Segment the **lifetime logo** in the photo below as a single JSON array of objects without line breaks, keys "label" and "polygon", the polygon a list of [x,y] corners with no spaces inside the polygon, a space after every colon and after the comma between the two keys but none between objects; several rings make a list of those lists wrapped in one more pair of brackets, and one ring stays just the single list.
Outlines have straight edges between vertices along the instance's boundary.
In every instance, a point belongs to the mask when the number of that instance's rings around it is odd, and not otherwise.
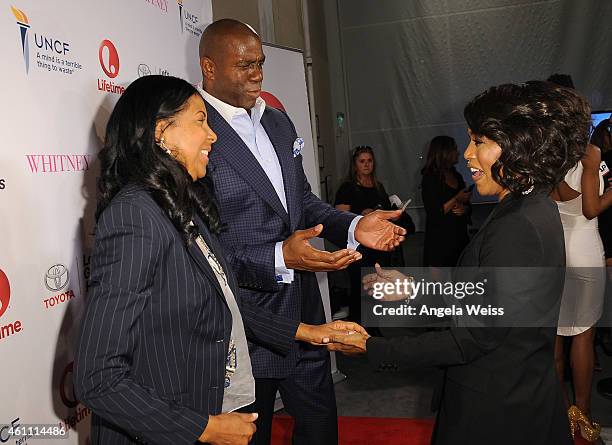
[{"label": "lifetime logo", "polygon": [[65,406],[72,410],[76,408],[76,410],[62,420],[60,424],[65,430],[76,429],[76,425],[86,418],[91,414],[91,410],[86,407],[78,407],[79,402],[74,395],[73,386],[72,381],[73,383],[74,362],[70,362],[65,368],[59,383],[59,394]]},{"label": "lifetime logo", "polygon": [[104,72],[109,78],[113,79],[117,77],[119,73],[120,65],[119,55],[117,50],[115,46],[112,41],[106,39],[101,42],[99,49],[99,61],[102,68]]},{"label": "lifetime logo", "polygon": [[[10,292],[10,284],[7,276],[0,268],[0,317],[2,317],[9,307],[11,293]],[[2,340],[17,333],[21,332],[23,328],[20,320],[15,321],[4,325],[0,324],[0,340]]]},{"label": "lifetime logo", "polygon": [[5,313],[8,308],[10,300],[10,284],[8,278],[4,272],[0,268],[0,318]]},{"label": "lifetime logo", "polygon": [[[118,76],[120,68],[120,63],[118,51],[112,41],[106,39],[101,42],[99,49],[99,61],[102,69],[107,76],[112,79],[116,78]],[[125,87],[115,84],[111,81],[99,78],[97,81],[97,89],[100,91],[112,93],[121,95],[125,91]]]}]

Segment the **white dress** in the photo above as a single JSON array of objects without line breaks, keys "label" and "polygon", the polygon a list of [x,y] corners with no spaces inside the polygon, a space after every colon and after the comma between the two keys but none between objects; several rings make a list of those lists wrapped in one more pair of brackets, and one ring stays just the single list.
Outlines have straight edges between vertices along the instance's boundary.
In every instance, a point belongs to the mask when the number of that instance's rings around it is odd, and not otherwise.
[{"label": "white dress", "polygon": [[[602,242],[599,235],[597,217],[589,220],[582,214],[582,194],[576,198],[565,202],[557,202],[564,231],[566,255],[566,274],[557,334],[564,336],[572,336],[580,334],[596,324],[602,313],[605,288],[605,257]],[[568,172],[564,180],[574,190],[581,193],[581,180],[583,169],[582,162],[578,164]],[[600,173],[600,182],[599,195],[603,193],[604,183]]]}]

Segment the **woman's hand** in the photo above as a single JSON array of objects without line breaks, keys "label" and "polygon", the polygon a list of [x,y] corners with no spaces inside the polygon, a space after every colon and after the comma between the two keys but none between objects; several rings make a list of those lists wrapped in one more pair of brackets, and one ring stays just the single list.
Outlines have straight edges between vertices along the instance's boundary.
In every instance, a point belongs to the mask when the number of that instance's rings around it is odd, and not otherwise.
[{"label": "woman's hand", "polygon": [[466,212],[466,207],[464,204],[458,203],[451,210],[454,215],[459,216],[463,216]]},{"label": "woman's hand", "polygon": [[331,341],[326,347],[330,351],[340,352],[346,355],[359,355],[367,352],[367,341],[370,336],[359,333],[353,333],[355,334],[343,335],[336,335],[332,336]]},{"label": "woman's hand", "polygon": [[405,300],[411,296],[410,292],[405,293],[401,292],[397,293],[383,291],[388,283],[395,285],[397,282],[402,283],[411,279],[411,278],[396,270],[390,269],[384,271],[377,262],[375,265],[375,273],[369,274],[363,277],[362,282],[364,288],[370,296],[381,301],[398,301]]},{"label": "woman's hand", "polygon": [[471,190],[467,189],[463,189],[455,195],[455,200],[456,198],[457,202],[463,204],[469,202],[472,192]]},{"label": "woman's hand", "polygon": [[258,416],[258,413],[237,413],[233,412],[209,416],[209,421],[204,431],[198,440],[200,442],[216,445],[247,445],[256,431],[256,427],[254,423]]}]

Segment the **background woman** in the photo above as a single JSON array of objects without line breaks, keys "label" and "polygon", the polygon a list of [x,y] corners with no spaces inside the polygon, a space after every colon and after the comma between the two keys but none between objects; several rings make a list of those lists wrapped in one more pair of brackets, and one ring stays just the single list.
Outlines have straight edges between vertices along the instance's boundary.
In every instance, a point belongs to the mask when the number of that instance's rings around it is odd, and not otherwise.
[{"label": "background woman", "polygon": [[424,266],[452,267],[456,265],[459,256],[469,241],[467,228],[470,212],[469,199],[472,192],[465,189],[465,182],[454,166],[458,160],[458,152],[455,140],[448,136],[437,136],[432,139],[429,147],[426,163],[421,172],[423,176],[421,185],[422,191],[422,198],[426,213],[426,223],[424,249]]},{"label": "background woman", "polygon": [[[605,162],[608,171],[604,176],[604,188],[612,187],[612,171],[609,170],[612,166],[612,122],[609,118],[600,122],[594,130],[591,139],[591,143],[600,148],[602,161]],[[606,295],[608,295],[612,286],[612,209],[608,208],[599,214],[598,219],[598,228],[604,249],[607,274],[607,288]],[[607,310],[606,304],[611,305],[612,301],[606,301],[606,297],[604,297],[604,310],[602,315],[605,317],[600,322],[602,327],[598,327],[595,340],[602,348],[607,355],[612,355],[612,338],[610,324],[612,320],[612,310]],[[597,384],[597,390],[603,397],[612,398],[612,378],[606,378],[601,380]]]},{"label": "background woman", "polygon": [[[433,444],[491,444],[569,445],[573,443],[560,385],[553,365],[557,315],[563,288],[562,274],[565,258],[562,227],[558,211],[549,194],[583,155],[588,139],[590,123],[590,110],[586,101],[572,91],[543,82],[531,82],[523,85],[503,85],[489,89],[472,100],[464,110],[470,142],[464,154],[479,193],[484,196],[495,196],[500,200],[489,218],[465,249],[457,266],[477,272],[491,271],[495,280],[488,283],[484,295],[478,297],[484,305],[505,308],[509,316],[484,327],[453,327],[448,330],[427,332],[417,337],[383,338],[357,334],[335,339],[349,345],[343,347],[333,343],[329,348],[349,352],[366,351],[370,361],[392,360],[407,366],[447,366],[433,440]],[[371,287],[374,282],[394,281],[399,273],[380,269],[377,276],[367,277],[366,285]],[[541,320],[535,316],[546,311],[549,320]],[[516,275],[519,266],[523,272],[519,280]]]},{"label": "background woman", "polygon": [[564,383],[564,337],[571,337],[570,358],[571,373],[575,399],[575,405],[569,406],[569,397],[566,395],[570,418],[575,422],[581,420],[581,435],[589,441],[594,442],[599,437],[600,425],[590,421],[590,407],[592,383],[594,367],[594,346],[595,326],[602,313],[606,279],[604,248],[599,234],[597,216],[612,204],[612,193],[604,193],[604,182],[600,171],[601,155],[600,149],[593,145],[589,145],[583,158],[567,174],[551,196],[557,201],[564,232],[567,271],[560,314],[555,356],[559,377]]},{"label": "background woman", "polygon": [[[338,189],[334,205],[337,209],[361,215],[366,215],[377,209],[391,210],[392,206],[384,186],[376,177],[376,163],[373,149],[369,146],[357,146],[353,151],[349,168],[349,172],[345,181]],[[349,283],[350,285],[348,307],[350,320],[360,322],[361,298],[361,271],[363,267],[373,267],[377,263],[387,266],[403,267],[403,258],[401,248],[391,252],[383,252],[361,246],[357,249],[362,255],[362,260],[348,266]],[[415,231],[409,216],[404,213],[404,219],[396,222],[410,233]]]},{"label": "background woman", "polygon": [[231,412],[254,402],[254,384],[246,336],[286,355],[296,339],[318,344],[331,332],[331,326],[359,330],[357,325],[339,323],[318,327],[301,324],[249,306],[235,297],[236,281],[226,263],[214,234],[220,229],[218,213],[210,185],[205,181],[197,181],[206,175],[208,155],[217,136],[208,126],[205,104],[196,89],[186,81],[168,76],[147,76],[134,81],[120,98],[108,121],[104,147],[100,154],[101,170],[95,244],[92,260],[90,288],[75,365],[74,385],[78,399],[93,411],[91,440],[93,444],[192,444],[197,440],[214,444],[246,444],[254,433],[256,414]]}]

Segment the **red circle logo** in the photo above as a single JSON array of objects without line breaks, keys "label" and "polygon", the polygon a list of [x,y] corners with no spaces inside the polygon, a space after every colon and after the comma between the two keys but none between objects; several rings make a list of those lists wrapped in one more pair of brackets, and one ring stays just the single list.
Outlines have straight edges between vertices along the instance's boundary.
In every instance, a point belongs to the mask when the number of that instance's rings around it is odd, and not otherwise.
[{"label": "red circle logo", "polygon": [[[76,407],[79,403],[74,396],[72,382],[72,378],[74,362],[70,362],[66,367],[62,375],[59,386],[60,396],[63,402],[67,407],[72,408]],[[72,377],[68,378],[69,374]]]},{"label": "red circle logo", "polygon": [[118,52],[116,48],[113,43],[109,40],[106,39],[101,42],[99,49],[99,61],[102,68],[106,75],[110,78],[115,78],[119,73],[120,64]]},{"label": "red circle logo", "polygon": [[261,91],[260,96],[260,97],[267,103],[265,104],[282,111],[286,112],[285,108],[279,99],[271,93],[270,93],[266,91]]},{"label": "red circle logo", "polygon": [[10,299],[10,286],[8,278],[4,272],[0,268],[0,318],[8,308]]}]

